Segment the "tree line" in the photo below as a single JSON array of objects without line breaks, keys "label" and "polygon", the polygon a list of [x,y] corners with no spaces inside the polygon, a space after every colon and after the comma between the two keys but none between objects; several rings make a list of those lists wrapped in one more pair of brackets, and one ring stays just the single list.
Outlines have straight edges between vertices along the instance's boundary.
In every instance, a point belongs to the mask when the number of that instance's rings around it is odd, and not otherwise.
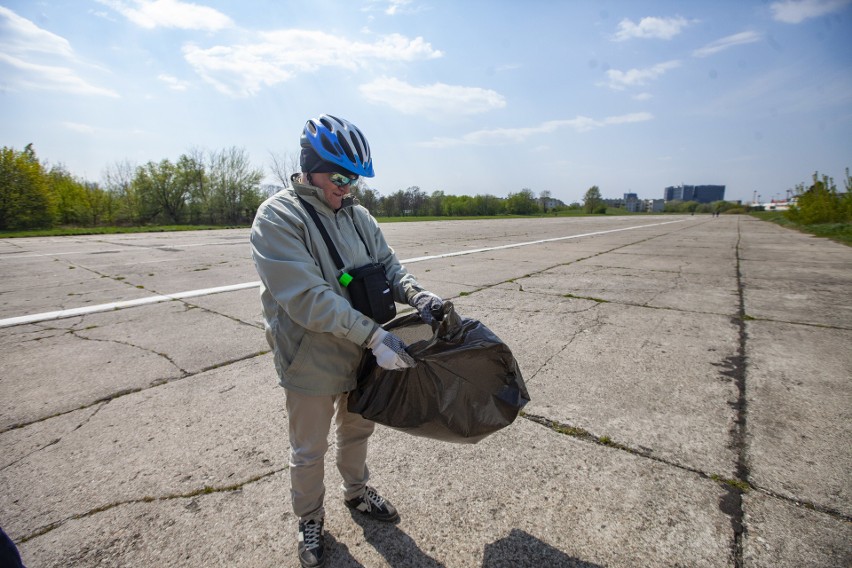
[{"label": "tree line", "polygon": [[193,150],[180,156],[176,162],[165,160],[134,166],[127,161],[117,163],[105,171],[103,185],[76,178],[62,165],[49,166],[38,159],[30,143],[21,152],[5,146],[0,151],[0,230],[12,230],[69,226],[89,227],[182,224],[238,225],[250,222],[264,197],[260,187],[264,172],[251,165],[247,151],[234,147],[218,151]]},{"label": "tree line", "polygon": [[[262,169],[252,166],[246,150],[234,147],[218,151],[190,150],[173,162],[167,159],[135,166],[128,161],[118,162],[105,170],[101,184],[77,178],[62,165],[50,165],[39,160],[30,143],[21,151],[5,146],[0,153],[0,230],[16,230],[70,226],[83,227],[165,225],[244,225],[251,222],[258,207],[268,193],[261,184],[264,177]],[[365,184],[360,184],[352,190],[363,205],[379,217],[420,216],[473,216],[528,215],[565,209],[580,209],[579,203],[567,206],[544,190],[537,196],[531,189],[525,188],[504,198],[492,195],[458,196],[436,191],[429,194],[415,186],[383,196]],[[284,187],[298,167],[298,157],[273,155],[270,168]],[[265,186],[274,191],[281,187]]]},{"label": "tree line", "polygon": [[363,186],[358,186],[352,190],[360,203],[378,217],[393,217],[416,216],[439,217],[443,216],[452,217],[518,215],[531,215],[568,209],[572,206],[566,206],[560,201],[551,198],[549,192],[542,192],[538,197],[531,189],[525,188],[504,198],[488,194],[472,196],[464,195],[448,195],[441,191],[436,191],[428,194],[416,185],[382,197],[376,190]]},{"label": "tree line", "polygon": [[[263,170],[252,165],[246,150],[234,147],[216,151],[192,149],[173,162],[167,159],[136,166],[127,161],[118,162],[105,170],[101,184],[75,178],[64,166],[41,163],[30,143],[21,151],[4,146],[0,152],[0,230],[19,230],[62,226],[95,227],[99,226],[198,225],[232,226],[249,224],[267,193],[262,185]],[[528,187],[501,197],[492,195],[448,195],[441,191],[426,192],[416,185],[384,196],[362,183],[352,190],[363,205],[378,217],[424,216],[439,217],[530,215],[573,210],[594,214],[607,213],[607,208],[597,185],[585,192],[583,203],[565,204],[544,190],[537,195]],[[852,179],[846,169],[846,194],[839,193],[832,178],[815,173],[812,185],[798,184],[795,189],[797,204],[787,213],[790,219],[801,224],[849,222],[852,218]],[[748,209],[726,201],[703,204],[692,202],[670,201],[665,204],[665,212],[694,213],[744,212]],[[284,187],[299,167],[297,155],[279,156],[272,154],[270,169]],[[281,187],[266,186],[274,191]]]}]

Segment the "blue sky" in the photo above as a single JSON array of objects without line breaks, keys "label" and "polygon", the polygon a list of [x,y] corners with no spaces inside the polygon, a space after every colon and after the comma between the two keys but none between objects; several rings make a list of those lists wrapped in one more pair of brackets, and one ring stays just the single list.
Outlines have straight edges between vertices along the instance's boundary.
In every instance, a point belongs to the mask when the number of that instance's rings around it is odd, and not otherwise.
[{"label": "blue sky", "polygon": [[527,188],[570,202],[579,201],[590,186],[597,185],[605,198],[633,191],[643,198],[662,198],[664,186],[683,184],[726,184],[728,199],[776,198],[817,171],[841,179],[845,167],[852,167],[852,0],[682,1],[392,0],[308,1],[121,0],[0,1],[0,145],[21,149],[32,141],[39,157],[91,181],[101,181],[105,170],[125,161],[136,165],[178,157],[193,149],[244,148],[269,177],[270,153],[295,156],[305,119],[327,112],[357,123],[371,143],[376,174],[369,185],[385,195],[415,185],[429,193],[506,195]]}]

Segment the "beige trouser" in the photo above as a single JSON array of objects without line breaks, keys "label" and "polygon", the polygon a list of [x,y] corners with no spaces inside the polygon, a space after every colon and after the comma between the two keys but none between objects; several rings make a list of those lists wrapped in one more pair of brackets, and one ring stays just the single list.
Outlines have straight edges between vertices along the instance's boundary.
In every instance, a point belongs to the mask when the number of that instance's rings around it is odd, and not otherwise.
[{"label": "beige trouser", "polygon": [[364,493],[369,474],[366,462],[368,439],[375,429],[375,423],[347,410],[347,393],[314,396],[302,394],[288,389],[286,393],[286,405],[289,421],[291,498],[294,512],[301,520],[324,518],[324,457],[328,448],[328,439],[332,418],[336,425],[336,463],[343,480],[344,499],[351,499]]}]

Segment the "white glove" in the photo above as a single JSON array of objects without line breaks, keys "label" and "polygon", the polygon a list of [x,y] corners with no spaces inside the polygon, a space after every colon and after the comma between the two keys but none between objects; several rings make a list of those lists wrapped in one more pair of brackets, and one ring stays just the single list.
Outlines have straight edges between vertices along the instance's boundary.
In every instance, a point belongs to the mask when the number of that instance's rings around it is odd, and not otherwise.
[{"label": "white glove", "polygon": [[442,299],[436,295],[426,291],[422,291],[411,298],[410,305],[416,309],[424,323],[431,324],[435,319],[434,314],[440,314],[443,304]]},{"label": "white glove", "polygon": [[406,347],[403,341],[396,336],[386,331],[382,327],[377,327],[376,330],[367,342],[367,347],[371,349],[379,366],[387,370],[400,370],[405,368],[412,367],[416,364],[415,360],[405,351]]}]

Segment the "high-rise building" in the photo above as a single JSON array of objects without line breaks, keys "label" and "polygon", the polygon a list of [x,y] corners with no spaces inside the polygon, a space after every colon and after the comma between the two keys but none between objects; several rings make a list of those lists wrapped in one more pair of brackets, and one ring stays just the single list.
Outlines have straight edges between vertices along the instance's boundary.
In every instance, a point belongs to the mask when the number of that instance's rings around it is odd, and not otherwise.
[{"label": "high-rise building", "polygon": [[665,201],[679,200],[682,201],[695,201],[701,203],[708,203],[724,200],[725,185],[682,185],[665,187],[664,196]]},{"label": "high-rise building", "polygon": [[642,210],[642,203],[640,202],[636,193],[624,193],[624,205],[625,209],[629,212],[638,212]]}]

